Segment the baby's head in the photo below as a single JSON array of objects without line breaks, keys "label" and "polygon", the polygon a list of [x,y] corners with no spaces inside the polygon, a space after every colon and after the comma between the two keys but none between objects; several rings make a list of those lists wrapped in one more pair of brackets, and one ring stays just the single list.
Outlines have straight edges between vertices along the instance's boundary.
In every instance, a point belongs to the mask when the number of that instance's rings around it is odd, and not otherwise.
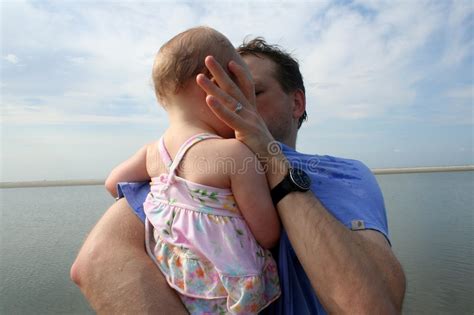
[{"label": "baby's head", "polygon": [[160,49],[155,59],[152,74],[156,96],[161,103],[166,103],[167,97],[178,94],[184,88],[189,84],[195,84],[195,77],[200,73],[209,74],[204,62],[206,56],[211,55],[221,64],[226,71],[228,62],[232,60],[244,64],[242,60],[229,40],[222,34],[211,28],[202,26],[189,29],[177,35],[164,44]]}]

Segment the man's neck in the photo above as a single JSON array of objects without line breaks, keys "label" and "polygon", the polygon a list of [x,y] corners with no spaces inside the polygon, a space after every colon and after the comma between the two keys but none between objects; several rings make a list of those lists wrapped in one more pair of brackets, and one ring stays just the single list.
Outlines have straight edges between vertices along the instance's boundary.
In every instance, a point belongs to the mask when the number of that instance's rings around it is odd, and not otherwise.
[{"label": "man's neck", "polygon": [[277,140],[289,147],[293,149],[297,149],[296,148],[297,132],[294,132],[296,133],[290,135],[290,136],[286,139]]}]

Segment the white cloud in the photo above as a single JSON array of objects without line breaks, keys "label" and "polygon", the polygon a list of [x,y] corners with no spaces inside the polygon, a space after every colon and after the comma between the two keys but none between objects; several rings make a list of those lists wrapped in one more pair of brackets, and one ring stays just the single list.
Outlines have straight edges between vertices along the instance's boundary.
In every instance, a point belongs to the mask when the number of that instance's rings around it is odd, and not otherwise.
[{"label": "white cloud", "polygon": [[[317,40],[312,43],[312,47],[304,57],[302,67],[308,86],[309,110],[319,121],[338,118],[375,117],[382,115],[394,108],[412,106],[416,98],[416,84],[430,75],[423,66],[414,61],[419,53],[424,50],[424,46],[443,25],[443,9],[434,5],[406,1],[408,2],[377,2],[375,15],[366,15],[362,12],[338,6],[332,7],[323,17],[320,23],[324,25]],[[354,109],[354,103],[364,105],[366,115],[361,115],[357,109],[353,115],[347,114]]]},{"label": "white cloud", "polygon": [[469,41],[466,37],[466,30],[468,29],[463,26],[472,27],[472,16],[474,13],[474,6],[472,1],[457,1],[452,5],[451,5],[445,20],[446,26],[446,30],[448,34],[446,37],[447,42],[445,46],[444,53],[442,61],[442,65],[449,66],[457,64],[461,62],[470,54],[472,55],[474,48],[474,42],[472,39],[472,35],[470,35],[471,39]]},{"label": "white cloud", "polygon": [[474,85],[468,85],[466,86],[458,87],[450,89],[445,92],[445,94],[448,98],[457,99],[463,99],[471,102],[471,105],[474,101]]},{"label": "white cloud", "polygon": [[117,125],[126,124],[159,125],[164,126],[168,124],[165,116],[162,111],[155,113],[123,115],[107,114],[108,115],[86,114],[71,114],[51,107],[31,106],[25,105],[21,106],[15,105],[2,105],[2,123],[10,126],[15,125],[29,125],[33,126],[50,125],[85,124]]},{"label": "white cloud", "polygon": [[[14,3],[8,3],[6,7],[6,24],[13,26],[8,28],[4,38],[8,44],[28,52],[29,62],[38,66],[26,75],[31,77],[29,81],[19,76],[8,80],[7,99],[9,103],[22,104],[22,98],[28,95],[41,98],[46,106],[70,115],[85,114],[101,109],[102,103],[108,103],[119,94],[129,96],[142,106],[157,106],[150,82],[150,71],[155,53],[166,40],[189,27],[201,24],[206,24],[215,27],[230,37],[232,42],[238,45],[246,34],[264,35],[272,41],[288,41],[295,36],[294,42],[304,35],[299,32],[311,17],[310,8],[319,9],[327,4],[292,6],[283,4],[274,6],[268,11],[268,3],[251,3],[236,7],[225,3],[218,6],[208,3],[193,5],[184,3],[132,4],[126,2],[110,4],[99,3],[92,6],[88,3],[79,2],[74,5],[57,6],[54,10],[49,10],[47,5],[43,6],[25,1]],[[257,16],[250,14],[251,10],[261,11]],[[24,20],[29,20],[24,25],[18,22]],[[280,21],[287,20],[289,27]],[[49,80],[43,80],[46,73]],[[16,89],[22,92],[9,92]]]},{"label": "white cloud", "polygon": [[86,59],[83,57],[69,57],[68,60],[73,64],[77,65],[81,65],[85,63]]},{"label": "white cloud", "polygon": [[[277,43],[295,55],[300,62],[306,85],[309,120],[299,139],[311,147],[318,141],[312,141],[314,134],[329,139],[327,143],[340,143],[341,139],[355,141],[354,135],[359,133],[365,142],[370,143],[378,121],[411,123],[429,121],[438,124],[472,124],[472,76],[459,81],[456,70],[472,57],[474,50],[472,36],[468,36],[474,7],[471,1],[438,2],[357,0],[349,3],[321,1],[270,2],[266,1],[230,2],[150,2],[108,1],[44,2],[20,0],[2,2],[2,50],[10,54],[3,56],[7,66],[2,69],[2,124],[32,128],[39,125],[91,124],[111,126],[119,124],[166,125],[166,116],[156,103],[150,80],[150,70],[155,53],[164,42],[179,32],[196,25],[209,25],[224,33],[237,46],[246,35],[265,37],[269,43]],[[423,92],[448,101],[435,106],[423,98]],[[366,129],[350,131],[350,126],[360,120],[368,123]],[[330,135],[313,128],[316,124],[335,127]],[[431,88],[430,83],[440,78],[446,80]],[[390,155],[399,144],[385,148]],[[28,67],[19,67],[26,59]],[[419,87],[425,83],[427,92]],[[416,111],[420,107],[430,111]]]},{"label": "white cloud", "polygon": [[[54,63],[47,69],[40,69],[56,76],[49,78],[58,82],[43,82],[49,86],[55,85],[57,94],[67,95],[71,92],[95,95],[84,108],[89,108],[111,98],[118,93],[129,95],[143,103],[150,101],[150,70],[154,54],[167,39],[186,28],[201,24],[207,24],[225,33],[234,44],[239,44],[245,35],[264,35],[270,43],[278,43],[294,53],[301,63],[308,92],[308,112],[318,120],[368,118],[382,115],[396,107],[413,105],[417,94],[415,84],[434,73],[425,67],[419,66],[414,59],[431,37],[446,26],[445,33],[454,35],[442,57],[446,66],[463,59],[473,46],[462,39],[463,22],[474,7],[467,2],[455,2],[450,5],[412,1],[395,2],[366,0],[354,2],[354,5],[339,5],[325,1],[311,3],[298,1],[293,3],[243,2],[238,6],[228,3],[149,3],[111,2],[95,3],[87,2],[67,3],[52,10],[46,5],[24,1],[5,3],[5,23],[10,26],[5,31],[5,41],[9,46],[31,52],[29,58],[37,52],[39,57],[30,61],[39,64]],[[41,82],[22,78],[15,83],[25,87],[25,91],[38,89]],[[369,13],[357,9],[356,4],[366,8]],[[78,102],[67,100],[68,107]],[[61,55],[68,63],[61,63]],[[13,87],[10,80],[7,87]],[[53,107],[54,101],[47,101]]]},{"label": "white cloud", "polygon": [[15,55],[13,54],[9,54],[5,56],[4,55],[4,59],[11,63],[16,64],[19,62],[19,58]]}]

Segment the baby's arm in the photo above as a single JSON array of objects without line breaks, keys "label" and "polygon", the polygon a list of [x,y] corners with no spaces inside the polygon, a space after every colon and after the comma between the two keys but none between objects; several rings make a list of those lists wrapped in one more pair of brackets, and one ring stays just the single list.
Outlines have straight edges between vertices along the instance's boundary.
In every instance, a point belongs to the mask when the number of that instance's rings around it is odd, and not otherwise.
[{"label": "baby's arm", "polygon": [[150,180],[150,177],[147,172],[146,163],[147,149],[149,145],[145,145],[136,153],[131,157],[114,168],[111,172],[107,178],[105,182],[105,186],[112,196],[117,197],[117,184],[120,182],[136,182],[141,181]]},{"label": "baby's arm", "polygon": [[280,221],[276,210],[272,202],[269,188],[265,174],[255,154],[245,145],[236,140],[231,145],[231,155],[236,161],[236,169],[231,175],[231,187],[238,206],[256,240],[263,248],[272,248],[277,244],[280,234]]}]

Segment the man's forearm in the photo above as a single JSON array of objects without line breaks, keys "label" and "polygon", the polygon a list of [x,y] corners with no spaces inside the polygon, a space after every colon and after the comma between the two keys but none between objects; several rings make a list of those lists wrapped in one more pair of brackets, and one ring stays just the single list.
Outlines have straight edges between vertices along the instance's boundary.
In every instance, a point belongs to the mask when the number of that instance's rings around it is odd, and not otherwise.
[{"label": "man's forearm", "polygon": [[404,278],[398,262],[391,252],[363,237],[357,232],[350,231],[335,219],[310,192],[306,193],[291,193],[278,204],[278,209],[280,217],[293,247],[319,298],[329,313],[348,313],[356,314],[369,312],[383,314],[400,313],[404,290]]},{"label": "man's forearm", "polygon": [[[348,229],[339,222],[330,214],[313,194],[311,191],[305,193],[297,192],[290,193],[279,202],[277,206],[280,218],[296,254],[322,303],[330,313],[374,313],[387,314],[400,312],[405,288],[405,279],[401,267],[385,239],[380,233],[373,231],[367,231],[355,232]],[[274,155],[270,161],[273,171],[267,172],[267,177],[270,187],[276,186],[283,178],[288,171],[289,163],[283,155]]]},{"label": "man's forearm", "polygon": [[150,258],[146,254],[144,246],[144,226],[130,208],[124,198],[114,204],[99,221],[87,238],[71,270],[71,276],[93,308],[99,314],[187,314],[185,309],[175,291],[169,287],[164,277]]}]

